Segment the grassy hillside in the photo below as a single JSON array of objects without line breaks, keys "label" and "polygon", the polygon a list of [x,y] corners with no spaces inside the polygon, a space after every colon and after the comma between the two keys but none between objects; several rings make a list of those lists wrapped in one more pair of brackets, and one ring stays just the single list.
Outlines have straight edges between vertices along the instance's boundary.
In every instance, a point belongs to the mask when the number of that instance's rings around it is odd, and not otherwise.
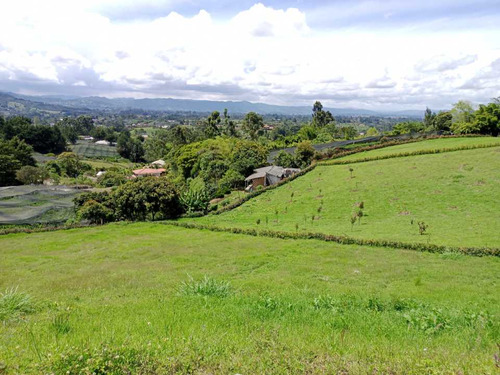
[{"label": "grassy hillside", "polygon": [[[217,216],[208,216],[196,220],[200,223],[207,223],[231,227],[244,227],[277,230],[319,232],[368,239],[380,239],[437,244],[451,246],[481,246],[500,247],[497,225],[500,221],[500,173],[500,147],[437,154],[398,158],[347,165],[329,166],[320,166],[303,176],[289,183],[260,195],[237,208]],[[359,210],[356,205],[359,201],[364,203],[362,220],[351,226],[350,217]],[[424,221],[428,227],[426,233],[420,236],[418,223]],[[464,143],[462,139],[446,140],[449,146]],[[425,142],[408,145],[413,147],[429,145]],[[374,152],[390,152],[390,148]],[[349,168],[353,169],[352,178]]]},{"label": "grassy hillside", "polygon": [[500,340],[498,280],[499,259],[495,258],[477,258],[448,254],[443,255],[341,245],[311,240],[307,241],[276,240],[177,228],[158,224],[111,224],[103,227],[44,233],[0,236],[0,290],[15,287],[31,296],[31,301],[24,300],[22,306],[27,314],[8,306],[5,295],[0,300],[0,359],[7,373],[84,373],[100,367],[108,372],[157,373],[374,373],[495,373],[496,343]]},{"label": "grassy hillside", "polygon": [[465,146],[497,144],[500,146],[500,137],[472,137],[468,138],[464,137],[462,138],[443,138],[433,139],[417,142],[393,146],[365,152],[361,152],[341,158],[341,160],[357,160],[369,157],[375,157],[385,155],[390,155],[399,153],[410,152],[421,150],[428,150],[459,147]]}]

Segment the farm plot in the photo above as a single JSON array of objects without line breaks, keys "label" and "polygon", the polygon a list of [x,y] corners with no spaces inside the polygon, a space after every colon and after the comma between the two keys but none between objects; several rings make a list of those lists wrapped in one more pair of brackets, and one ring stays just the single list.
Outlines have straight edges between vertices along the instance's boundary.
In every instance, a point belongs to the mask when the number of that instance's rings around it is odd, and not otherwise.
[{"label": "farm plot", "polygon": [[116,150],[116,146],[98,145],[88,142],[80,142],[72,146],[72,151],[82,157],[94,158],[97,157],[117,157],[119,156]]},{"label": "farm plot", "polygon": [[8,225],[25,224],[40,224],[61,223],[66,221],[74,215],[73,204],[73,198],[82,192],[81,190],[63,186],[52,187],[42,186],[12,186],[0,188],[0,224]]}]

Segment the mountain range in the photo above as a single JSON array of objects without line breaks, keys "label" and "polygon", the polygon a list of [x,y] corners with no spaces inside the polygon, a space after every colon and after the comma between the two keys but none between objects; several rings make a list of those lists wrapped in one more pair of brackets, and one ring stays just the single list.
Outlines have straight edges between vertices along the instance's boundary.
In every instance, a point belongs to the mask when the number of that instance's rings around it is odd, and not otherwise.
[{"label": "mountain range", "polygon": [[[190,112],[209,113],[213,111],[223,112],[226,107],[231,114],[244,114],[251,111],[266,115],[274,114],[285,115],[311,115],[312,106],[288,106],[274,105],[244,101],[218,101],[163,98],[146,98],[142,99],[126,98],[110,98],[94,96],[90,97],[46,96],[34,96],[0,92],[0,111],[7,115],[23,114],[28,115],[34,111],[57,112],[62,114],[89,113],[93,111],[108,112],[117,112],[133,110],[163,112]],[[422,117],[424,111],[409,110],[395,111],[377,111],[354,108],[324,108],[336,116],[372,116],[395,117]]]}]

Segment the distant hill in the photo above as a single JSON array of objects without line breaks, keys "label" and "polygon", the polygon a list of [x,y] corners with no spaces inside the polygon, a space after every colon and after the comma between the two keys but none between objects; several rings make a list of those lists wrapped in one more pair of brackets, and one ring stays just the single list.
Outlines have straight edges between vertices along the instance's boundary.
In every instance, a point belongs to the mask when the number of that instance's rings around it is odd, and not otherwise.
[{"label": "distant hill", "polygon": [[[312,106],[283,106],[260,103],[253,103],[246,101],[217,101],[162,98],[152,98],[140,99],[126,98],[84,97],[44,96],[32,96],[9,93],[0,94],[1,97],[10,96],[12,101],[16,99],[47,105],[51,108],[62,111],[70,109],[84,111],[95,110],[107,112],[117,112],[129,110],[157,111],[166,112],[196,112],[205,113],[217,110],[221,113],[226,107],[230,113],[243,114],[252,111],[262,114],[301,115],[310,115]],[[389,112],[385,111],[376,111],[352,108],[325,108],[331,111],[334,116],[375,116],[398,117],[422,117],[423,111],[410,110]],[[4,108],[0,106],[1,111]]]}]

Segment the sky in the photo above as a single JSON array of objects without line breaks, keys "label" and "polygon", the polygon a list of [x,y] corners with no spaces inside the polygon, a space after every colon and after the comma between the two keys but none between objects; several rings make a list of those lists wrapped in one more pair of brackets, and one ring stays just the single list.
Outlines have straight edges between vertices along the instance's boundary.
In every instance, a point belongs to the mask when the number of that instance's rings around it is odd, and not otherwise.
[{"label": "sky", "polygon": [[500,0],[453,0],[385,1],[349,0],[315,1],[181,0],[5,0],[0,3],[0,91],[36,95],[102,96],[111,97],[162,97],[260,102],[283,105],[311,105],[317,99],[328,107],[382,110],[448,108],[460,99],[483,104],[500,95]]}]

